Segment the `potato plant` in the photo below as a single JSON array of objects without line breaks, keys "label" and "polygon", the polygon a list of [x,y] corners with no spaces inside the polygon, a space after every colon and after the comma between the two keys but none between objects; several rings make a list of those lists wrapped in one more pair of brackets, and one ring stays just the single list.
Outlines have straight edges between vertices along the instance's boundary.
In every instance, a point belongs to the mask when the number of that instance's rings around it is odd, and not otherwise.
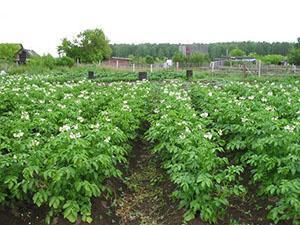
[{"label": "potato plant", "polygon": [[43,77],[20,76],[1,80],[0,105],[0,201],[3,205],[18,200],[32,202],[38,206],[48,205],[49,213],[46,219],[47,224],[55,214],[60,213],[71,222],[75,222],[80,217],[83,221],[91,222],[91,198],[100,196],[104,192],[110,192],[105,180],[112,177],[121,177],[122,173],[117,167],[118,164],[124,164],[130,148],[128,141],[136,136],[135,132],[145,115],[145,106],[148,93],[147,83],[128,84],[122,83],[108,85],[104,84],[96,84],[86,80],[75,82],[53,82],[45,81]]},{"label": "potato plant", "polygon": [[257,192],[258,196],[264,196],[275,204],[270,204],[268,218],[276,222],[290,220],[295,224],[299,224],[300,218],[300,112],[300,86],[298,80],[294,83],[288,82],[273,83],[269,82],[260,83],[256,82],[251,84],[240,82],[230,82],[225,85],[206,85],[200,84],[194,85],[192,93],[193,104],[198,111],[200,115],[207,114],[206,121],[211,129],[222,132],[221,137],[225,152],[234,152],[236,162],[245,168],[251,168],[251,182],[259,186],[259,188]]},{"label": "potato plant", "polygon": [[148,139],[158,144],[153,150],[162,156],[164,168],[169,172],[172,181],[178,186],[174,196],[180,200],[180,205],[186,209],[184,218],[185,222],[189,221],[199,214],[202,219],[209,222],[216,222],[218,217],[225,213],[225,210],[228,205],[228,198],[234,195],[238,196],[244,193],[244,189],[242,185],[236,185],[237,176],[243,172],[243,167],[238,165],[230,165],[229,161],[224,157],[218,157],[217,153],[224,151],[213,142],[218,134],[207,129],[205,119],[198,118],[196,112],[192,107],[191,100],[187,92],[182,87],[182,83],[178,82],[173,82],[169,84],[167,83],[153,90],[156,94],[153,101],[153,114],[150,119],[151,125],[147,135]]}]

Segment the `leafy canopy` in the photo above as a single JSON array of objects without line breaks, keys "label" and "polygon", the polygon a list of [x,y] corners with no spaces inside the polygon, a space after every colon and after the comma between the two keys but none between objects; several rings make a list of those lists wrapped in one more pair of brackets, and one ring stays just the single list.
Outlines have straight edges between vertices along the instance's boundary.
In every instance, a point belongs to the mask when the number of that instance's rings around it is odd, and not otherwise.
[{"label": "leafy canopy", "polygon": [[64,54],[69,57],[84,63],[92,63],[101,61],[107,59],[111,56],[112,51],[109,45],[109,41],[106,37],[102,29],[88,29],[78,34],[72,42],[66,38],[63,39],[61,45],[58,46],[58,50],[59,54]]},{"label": "leafy canopy", "polygon": [[245,56],[246,54],[244,51],[238,48],[234,48],[236,49],[231,50],[229,54],[229,55],[234,57],[239,56]]},{"label": "leafy canopy", "polygon": [[295,48],[291,50],[288,56],[288,59],[289,63],[297,65],[300,65],[300,37],[296,40],[299,41],[295,44]]},{"label": "leafy canopy", "polygon": [[4,60],[9,62],[13,62],[15,58],[16,53],[21,49],[21,45],[19,44],[0,43],[0,60]]}]

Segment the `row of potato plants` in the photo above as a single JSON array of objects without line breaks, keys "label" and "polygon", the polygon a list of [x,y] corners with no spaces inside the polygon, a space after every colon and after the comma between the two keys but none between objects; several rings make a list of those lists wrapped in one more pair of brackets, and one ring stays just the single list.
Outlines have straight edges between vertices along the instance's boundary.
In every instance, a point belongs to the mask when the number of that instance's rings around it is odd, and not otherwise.
[{"label": "row of potato plants", "polygon": [[128,142],[135,137],[136,131],[145,115],[146,101],[149,91],[149,85],[145,82],[108,84],[97,84],[87,80],[58,82],[54,79],[47,80],[47,76],[24,76],[1,78],[0,84],[0,205],[10,205],[17,201],[32,202],[38,206],[46,206],[50,209],[45,221],[49,223],[54,215],[61,213],[72,223],[79,219],[84,221],[91,222],[91,198],[111,192],[105,180],[112,177],[122,177],[117,165],[126,163],[126,158],[131,148]]},{"label": "row of potato plants", "polygon": [[224,85],[198,83],[193,86],[191,95],[194,106],[201,118],[203,118],[212,131],[218,132],[220,134],[218,142],[219,146],[223,147],[226,153],[233,153],[235,156],[235,163],[242,166],[244,169],[250,168],[251,177],[250,184],[258,186],[257,195],[263,198],[270,202],[268,207],[269,211],[268,218],[277,223],[280,221],[292,221],[293,224],[300,224],[300,91],[300,84],[297,80],[296,82],[255,82],[251,83],[237,82],[230,82]]},{"label": "row of potato plants", "polygon": [[192,107],[191,100],[187,91],[182,87],[183,83],[175,81],[169,83],[165,82],[152,89],[153,93],[152,103],[152,113],[149,119],[151,126],[146,135],[147,139],[156,144],[153,151],[161,155],[164,167],[170,176],[171,181],[177,186],[174,196],[180,200],[180,206],[185,208],[186,212],[184,216],[184,221],[187,222],[200,215],[201,219],[211,222],[216,222],[219,216],[224,214],[229,203],[227,199],[231,196],[239,196],[244,193],[244,189],[242,185],[236,185],[237,176],[243,172],[243,168],[240,166],[230,165],[228,159],[224,157],[218,157],[218,152],[224,151],[214,143],[212,139],[212,134],[206,127],[206,120],[198,117],[195,110]]}]

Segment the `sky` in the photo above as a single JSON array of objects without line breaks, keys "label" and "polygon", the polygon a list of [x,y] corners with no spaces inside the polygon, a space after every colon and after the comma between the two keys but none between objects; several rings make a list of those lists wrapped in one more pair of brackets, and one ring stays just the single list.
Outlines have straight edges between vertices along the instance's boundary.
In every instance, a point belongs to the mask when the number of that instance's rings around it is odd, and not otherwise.
[{"label": "sky", "polygon": [[56,49],[64,37],[71,39],[80,32],[86,29],[102,28],[111,43],[205,43],[235,41],[266,41],[270,42],[279,41],[295,42],[300,35],[300,0],[154,0],[148,1],[142,0],[27,0],[0,0],[0,43],[22,43],[26,49],[32,49],[41,54],[48,54],[57,55]]}]

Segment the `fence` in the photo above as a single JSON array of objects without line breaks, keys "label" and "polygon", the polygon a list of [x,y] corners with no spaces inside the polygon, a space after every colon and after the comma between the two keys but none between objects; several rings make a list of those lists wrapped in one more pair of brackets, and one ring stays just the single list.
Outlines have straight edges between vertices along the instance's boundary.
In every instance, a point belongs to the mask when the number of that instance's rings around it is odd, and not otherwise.
[{"label": "fence", "polygon": [[172,66],[166,67],[162,64],[153,64],[149,65],[141,64],[133,64],[113,66],[109,65],[98,65],[104,68],[115,69],[120,70],[137,72],[140,71],[146,71],[150,72],[168,70],[180,71],[182,70],[193,69],[194,71],[205,72],[216,74],[233,74],[256,75],[260,76],[263,75],[300,75],[300,66],[290,65],[266,65],[259,63],[256,64],[244,64],[232,66],[215,66],[212,64],[203,66],[199,66],[181,65],[176,64]]}]

